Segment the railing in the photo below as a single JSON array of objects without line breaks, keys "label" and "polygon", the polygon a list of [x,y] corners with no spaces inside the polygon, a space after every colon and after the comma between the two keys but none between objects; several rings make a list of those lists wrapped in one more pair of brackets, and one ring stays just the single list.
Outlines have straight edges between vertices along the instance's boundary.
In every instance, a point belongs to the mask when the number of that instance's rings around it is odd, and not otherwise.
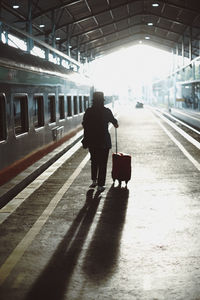
[{"label": "railing", "polygon": [[1,35],[5,32],[7,36],[6,41],[7,43],[8,41],[8,35],[9,33],[16,34],[16,37],[22,37],[22,40],[26,39],[27,43],[27,49],[28,47],[28,40],[30,40],[42,51],[44,51],[45,55],[44,55],[46,60],[50,60],[49,59],[51,55],[55,58],[59,58],[57,60],[55,59],[56,63],[58,63],[70,69],[72,68],[76,71],[77,71],[81,68],[81,63],[53,47],[48,44],[24,31],[14,27],[6,22],[2,19],[0,19],[0,40],[2,40]]}]

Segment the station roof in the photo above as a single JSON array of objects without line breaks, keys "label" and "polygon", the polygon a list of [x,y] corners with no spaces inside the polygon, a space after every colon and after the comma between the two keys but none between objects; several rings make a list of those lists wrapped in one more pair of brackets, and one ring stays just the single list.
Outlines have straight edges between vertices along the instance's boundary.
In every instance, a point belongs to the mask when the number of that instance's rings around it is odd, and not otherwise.
[{"label": "station roof", "polygon": [[[0,13],[1,19],[14,27],[24,31],[31,30],[32,35],[43,41],[48,41],[51,46],[54,39],[59,50],[66,53],[70,46],[72,57],[79,51],[82,59],[84,58],[93,59],[111,52],[122,47],[142,43],[157,47],[164,50],[170,51],[179,51],[180,56],[182,52],[182,44],[184,41],[184,55],[188,57],[190,50],[192,53],[192,59],[199,55],[200,21],[200,1],[196,0],[165,0],[161,1],[145,0],[52,0],[45,1],[41,0],[1,0],[1,9]],[[14,5],[20,5],[14,9]]]}]

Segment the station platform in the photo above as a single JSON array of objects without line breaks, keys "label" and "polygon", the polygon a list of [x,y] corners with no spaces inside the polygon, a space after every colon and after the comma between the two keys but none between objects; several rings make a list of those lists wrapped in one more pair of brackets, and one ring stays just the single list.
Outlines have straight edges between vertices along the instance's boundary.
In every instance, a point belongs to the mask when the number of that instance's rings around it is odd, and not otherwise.
[{"label": "station platform", "polygon": [[[144,299],[189,300],[200,299],[200,177],[200,154],[198,149],[156,115],[149,108],[137,109],[129,107],[119,114],[118,143],[118,151],[132,154],[132,177],[127,186],[118,186],[117,182],[113,183],[111,176],[112,163],[110,154],[107,173],[106,190],[99,195],[95,189],[90,189],[90,164],[88,152],[77,144],[70,151],[74,151],[71,156],[68,152],[62,156],[11,201],[0,210],[0,214],[5,216],[0,223],[0,300],[67,300],[117,300]],[[113,126],[111,132],[114,152],[115,138]]]}]

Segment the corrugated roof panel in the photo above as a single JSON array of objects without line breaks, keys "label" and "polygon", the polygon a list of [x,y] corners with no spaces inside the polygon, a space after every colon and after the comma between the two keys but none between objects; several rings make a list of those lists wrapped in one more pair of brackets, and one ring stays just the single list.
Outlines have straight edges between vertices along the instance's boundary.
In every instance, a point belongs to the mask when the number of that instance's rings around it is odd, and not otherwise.
[{"label": "corrugated roof panel", "polygon": [[100,13],[103,9],[103,11],[108,9],[108,4],[107,0],[87,0],[88,3],[93,13],[93,14]]},{"label": "corrugated roof panel", "polygon": [[117,28],[118,30],[122,30],[126,28],[126,29],[130,26],[128,20],[126,19],[118,22],[117,23]]},{"label": "corrugated roof panel", "polygon": [[112,9],[112,13],[114,17],[114,18],[119,19],[123,18],[124,17],[128,17],[128,13],[127,6],[121,6],[123,7],[119,7],[115,9]]},{"label": "corrugated roof panel", "polygon": [[96,30],[95,30],[91,32],[90,31],[87,35],[89,39],[89,40],[93,40],[93,39],[102,37],[102,31],[98,29]]},{"label": "corrugated roof panel", "polygon": [[182,22],[183,24],[186,20],[187,23],[191,23],[195,20],[196,16],[195,12],[184,10],[182,10],[178,17],[178,20]]},{"label": "corrugated roof panel", "polygon": [[104,25],[111,22],[112,20],[112,19],[111,15],[109,11],[102,13],[95,16],[99,24],[100,25]]},{"label": "corrugated roof panel", "polygon": [[143,3],[139,1],[134,2],[136,1],[133,2],[128,4],[130,13],[131,15],[135,14],[142,13],[143,9]]},{"label": "corrugated roof panel", "polygon": [[82,2],[75,2],[75,4],[73,5],[71,5],[67,8],[72,15],[73,15],[75,20],[80,19],[84,17],[86,17],[90,15],[91,15],[91,13],[86,4],[85,1],[80,1]]},{"label": "corrugated roof panel", "polygon": [[[169,48],[167,44],[171,45],[170,37],[178,36],[178,42],[180,49],[182,36],[184,33],[188,38],[189,34],[187,28],[193,28],[192,31],[193,44],[198,44],[200,25],[200,1],[194,0],[189,0],[185,1],[181,0],[159,1],[157,7],[152,6],[153,1],[147,0],[86,0],[76,0],[72,1],[60,0],[38,1],[34,0],[32,8],[32,29],[33,35],[45,41],[45,36],[49,37],[49,42],[52,46],[53,27],[55,30],[55,36],[59,35],[63,39],[59,43],[63,43],[62,47],[66,47],[66,40],[69,39],[75,50],[81,41],[84,49],[86,41],[91,48],[90,40],[98,40],[98,46],[94,42],[92,48],[94,53],[97,55],[100,48],[101,53],[109,48],[111,38],[112,40],[111,47],[119,42],[120,37],[124,42],[124,35],[129,36],[131,40],[134,31],[135,35],[134,39],[139,39],[138,31],[144,36],[149,34],[153,34],[155,39],[159,40],[164,46]],[[19,0],[20,6],[17,10],[12,8],[13,0],[1,0],[1,15],[7,22],[15,27],[27,31],[28,7],[28,0]],[[198,47],[193,49],[193,56],[199,55]],[[45,22],[45,27],[40,29],[39,25]],[[175,50],[177,46],[177,41],[174,41],[173,46]],[[189,50],[188,43],[185,43],[186,52]],[[154,24],[152,26],[147,26],[148,21]],[[103,38],[99,39],[102,34]],[[12,28],[11,32],[15,32]],[[162,38],[160,33],[163,34]]]},{"label": "corrugated roof panel", "polygon": [[106,35],[107,34],[114,33],[116,30],[114,25],[112,24],[110,25],[105,26],[102,28],[102,32]]},{"label": "corrugated roof panel", "polygon": [[92,29],[98,26],[98,24],[94,18],[95,17],[91,17],[89,18],[88,18],[85,20],[79,22],[79,23],[83,29],[87,29],[88,30]]}]

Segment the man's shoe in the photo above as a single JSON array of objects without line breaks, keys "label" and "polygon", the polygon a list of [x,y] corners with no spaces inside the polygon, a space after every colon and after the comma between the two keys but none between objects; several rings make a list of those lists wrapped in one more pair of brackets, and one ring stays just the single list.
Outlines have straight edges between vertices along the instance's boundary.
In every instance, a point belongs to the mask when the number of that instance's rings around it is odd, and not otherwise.
[{"label": "man's shoe", "polygon": [[106,189],[105,188],[104,186],[98,186],[97,191],[101,193],[102,192]]},{"label": "man's shoe", "polygon": [[92,184],[88,187],[93,188],[94,188],[98,185],[97,184],[96,180],[93,180]]}]

